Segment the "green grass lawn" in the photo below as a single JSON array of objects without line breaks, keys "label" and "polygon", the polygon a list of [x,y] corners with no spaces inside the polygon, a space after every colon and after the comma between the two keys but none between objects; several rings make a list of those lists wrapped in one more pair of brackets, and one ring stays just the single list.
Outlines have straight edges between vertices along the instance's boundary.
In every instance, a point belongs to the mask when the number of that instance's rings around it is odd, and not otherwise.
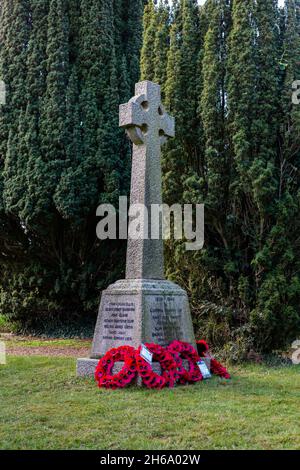
[{"label": "green grass lawn", "polygon": [[75,378],[75,360],[71,358],[8,357],[8,364],[0,367],[0,398],[1,402],[0,425],[0,449],[138,449],[147,450],[170,449],[180,450],[217,449],[300,449],[300,366],[274,368],[258,365],[249,365],[232,368],[233,380],[227,383],[217,378],[194,386],[181,387],[171,390],[153,391],[135,388],[113,391],[99,390],[92,380]]},{"label": "green grass lawn", "polygon": [[74,339],[40,339],[31,338],[29,339],[25,337],[12,336],[12,338],[2,338],[0,333],[0,340],[5,340],[7,346],[17,347],[20,346],[31,348],[43,347],[48,348],[55,348],[59,347],[68,348],[68,347],[76,349],[82,348],[84,346],[91,346],[91,341],[88,340]]}]

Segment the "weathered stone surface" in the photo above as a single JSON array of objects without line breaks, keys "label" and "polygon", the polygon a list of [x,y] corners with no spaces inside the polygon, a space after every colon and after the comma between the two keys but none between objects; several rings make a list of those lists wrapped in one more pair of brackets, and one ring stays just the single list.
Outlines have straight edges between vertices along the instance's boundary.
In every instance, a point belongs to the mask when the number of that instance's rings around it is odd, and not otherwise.
[{"label": "weathered stone surface", "polygon": [[80,358],[78,359],[77,360],[77,376],[80,377],[93,377],[95,372],[96,367],[99,361],[100,360],[88,358]]},{"label": "weathered stone surface", "polygon": [[94,338],[91,355],[92,358],[99,358],[104,355],[106,351],[113,347],[117,347],[126,344],[137,348],[141,343],[152,342],[165,346],[175,339],[195,344],[193,329],[187,295],[185,291],[172,282],[155,280],[122,280],[112,285],[103,293]]},{"label": "weathered stone surface", "polygon": [[[160,86],[148,81],[143,81],[136,85],[135,96],[126,104],[120,106],[120,127],[124,127],[133,143],[131,191],[130,204],[143,204],[151,215],[151,204],[162,204],[161,152],[161,145],[170,137],[175,136],[175,120],[166,113],[162,104]],[[149,239],[150,231],[141,235],[141,239],[136,240],[128,239],[127,252],[126,279],[164,279],[163,239],[153,240]],[[148,224],[144,230],[148,230]]]},{"label": "weathered stone surface", "polygon": [[[98,364],[99,360],[95,359],[86,359],[77,359],[77,377],[94,377],[96,368]],[[161,370],[161,365],[157,362],[152,362],[152,371],[160,375],[162,371]],[[124,364],[123,362],[116,362],[113,369],[113,374],[117,374],[123,368]],[[142,381],[141,377],[137,376],[135,384],[142,387]],[[187,361],[183,361],[183,364],[186,369],[188,369],[188,365]]]},{"label": "weathered stone surface", "polygon": [[[163,243],[162,236],[157,240],[150,239],[151,227],[148,233],[148,225],[142,229],[139,240],[128,238],[126,269],[126,280],[118,281],[103,292],[95,331],[90,360],[78,360],[78,375],[90,375],[95,366],[93,360],[102,357],[109,349],[123,345],[130,345],[136,348],[142,343],[153,342],[164,346],[176,339],[186,341],[195,346],[195,340],[187,295],[185,291],[175,284],[165,280],[164,271]],[[131,186],[131,205],[143,204],[151,215],[151,204],[162,204],[161,157],[161,146],[168,138],[175,136],[175,121],[165,111],[161,102],[160,86],[145,80],[136,85],[136,95],[126,104],[120,106],[120,126],[125,129],[133,143],[132,177]]]},{"label": "weathered stone surface", "polygon": [[[82,377],[94,377],[96,367],[97,367],[99,360],[99,359],[86,358],[82,358],[77,360],[77,376]],[[115,374],[119,372],[123,368],[124,364],[123,362],[116,362],[113,369],[113,373]],[[160,367],[156,367],[156,368],[159,374],[160,371]]]}]

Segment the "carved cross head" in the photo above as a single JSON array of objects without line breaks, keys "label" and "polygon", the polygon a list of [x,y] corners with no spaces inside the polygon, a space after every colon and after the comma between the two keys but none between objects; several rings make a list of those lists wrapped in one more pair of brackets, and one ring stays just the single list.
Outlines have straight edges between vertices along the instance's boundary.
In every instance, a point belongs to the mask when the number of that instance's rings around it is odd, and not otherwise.
[{"label": "carved cross head", "polygon": [[158,141],[161,145],[165,143],[168,137],[175,137],[175,119],[167,114],[161,102],[161,90],[160,86],[149,81],[144,81],[136,84],[135,92],[136,94],[129,102],[120,106],[120,127],[124,128],[132,142],[136,145],[153,145]]}]

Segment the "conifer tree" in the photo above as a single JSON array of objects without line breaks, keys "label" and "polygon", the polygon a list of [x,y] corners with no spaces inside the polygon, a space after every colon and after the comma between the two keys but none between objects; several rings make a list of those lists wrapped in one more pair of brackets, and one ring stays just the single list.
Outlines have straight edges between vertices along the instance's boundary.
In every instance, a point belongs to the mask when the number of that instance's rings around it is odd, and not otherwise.
[{"label": "conifer tree", "polygon": [[[30,6],[29,1],[15,2],[12,8],[7,5],[3,5],[3,20],[8,22],[5,40],[2,53],[2,78],[6,84],[7,90],[7,107],[3,109],[7,117],[6,121],[2,122],[4,134],[1,140],[3,152],[7,151],[8,160],[5,160],[5,155],[2,156],[4,164],[3,199],[4,205],[7,211],[11,213],[17,214],[22,200],[22,196],[24,189],[22,186],[22,175],[26,161],[25,157],[18,158],[19,147],[25,144],[19,139],[18,130],[24,130],[23,120],[26,104],[26,72],[27,50],[31,26],[28,21],[28,16],[30,12]],[[7,146],[5,149],[5,141]]]},{"label": "conifer tree", "polygon": [[0,161],[0,223],[2,228],[0,238],[0,264],[2,276],[0,283],[0,312],[4,311],[28,324],[42,325],[39,316],[52,321],[57,317],[80,317],[86,312],[96,315],[100,289],[120,275],[124,262],[124,244],[115,243],[109,250],[109,244],[96,239],[96,207],[101,202],[115,202],[119,195],[128,193],[130,171],[129,145],[118,125],[118,104],[130,98],[139,75],[139,61],[141,38],[143,0],[123,1],[47,0],[32,0],[13,2],[6,0],[1,3],[0,22],[0,68],[1,78],[9,85],[7,106],[0,109],[1,156]]},{"label": "conifer tree", "polygon": [[[170,46],[168,54],[167,71],[165,89],[166,105],[171,114],[176,116],[177,127],[176,138],[169,143],[164,154],[164,164],[165,178],[164,184],[166,196],[172,187],[172,200],[182,201],[183,193],[183,181],[190,176],[190,170],[199,171],[199,141],[200,125],[198,112],[197,95],[199,91],[198,86],[198,58],[201,45],[201,38],[199,32],[199,19],[197,3],[191,0],[183,0],[174,4],[173,11],[174,18],[170,33]],[[178,182],[178,175],[181,175],[182,180]]]},{"label": "conifer tree", "polygon": [[[287,2],[285,28],[281,26],[277,2],[272,0],[208,0],[194,17],[193,2],[178,0],[173,3],[169,18],[170,28],[164,91],[167,108],[176,118],[176,138],[169,142],[163,153],[163,185],[165,202],[206,202],[206,248],[194,254],[183,253],[183,245],[179,242],[166,242],[167,274],[188,288],[195,318],[201,313],[201,333],[223,342],[237,337],[242,338],[241,353],[251,347],[266,349],[282,344],[298,326],[299,316],[295,308],[299,293],[299,279],[295,274],[296,258],[294,254],[298,242],[294,232],[287,228],[293,224],[296,228],[298,201],[297,191],[298,133],[293,134],[289,131],[297,128],[297,109],[291,106],[291,82],[295,79],[298,56],[286,69],[280,82],[280,47],[289,40],[289,52],[298,44],[296,2]],[[153,30],[148,28],[144,48],[144,67],[154,68],[149,49],[149,30],[153,41]],[[157,17],[155,40],[158,44],[161,38],[161,13]],[[282,86],[283,90],[282,111],[278,103]],[[283,61],[289,61],[286,52]],[[196,101],[200,108],[193,108]],[[280,325],[285,324],[280,334]],[[199,299],[205,299],[199,306]],[[241,334],[240,325],[245,329]],[[150,24],[148,14],[146,24]],[[284,132],[279,132],[280,124]]]},{"label": "conifer tree", "polygon": [[30,165],[33,164],[40,153],[39,148],[40,144],[39,135],[39,118],[42,111],[42,98],[46,91],[47,63],[47,35],[48,23],[49,1],[38,1],[33,3],[32,8],[32,29],[28,46],[27,67],[27,75],[26,79],[27,89],[27,102],[25,120],[28,135],[27,146],[27,152],[28,160],[25,175],[27,172],[28,181],[32,181],[33,175],[30,171]]},{"label": "conifer tree", "polygon": [[206,200],[207,210],[212,209],[215,215],[212,217],[212,221],[222,235],[222,238],[226,245],[224,234],[224,221],[220,224],[220,219],[226,216],[228,208],[228,189],[230,173],[230,163],[228,153],[228,142],[225,130],[226,110],[226,99],[225,78],[226,70],[228,29],[229,31],[228,18],[228,9],[226,0],[211,0],[207,6],[210,12],[208,29],[205,36],[203,56],[202,60],[203,88],[200,100],[200,106],[205,138],[205,158],[207,170],[207,195]]},{"label": "conifer tree", "polygon": [[[279,11],[276,0],[208,0],[199,8],[197,0],[148,0],[25,0],[14,2],[3,0],[0,6],[0,77],[7,85],[7,104],[0,107],[0,309],[27,323],[41,316],[54,320],[56,316],[80,317],[84,312],[96,314],[100,290],[123,274],[125,243],[98,241],[95,234],[97,204],[104,202],[116,203],[118,196],[128,191],[130,175],[130,143],[118,126],[118,104],[129,99],[139,78],[156,81],[161,85],[166,108],[176,119],[176,138],[169,141],[162,154],[164,203],[206,203],[205,247],[201,252],[185,253],[183,241],[171,240],[166,243],[167,275],[183,285],[189,292],[195,323],[201,334],[220,346],[225,345],[239,357],[244,357],[249,349],[270,350],[292,340],[300,329],[299,301],[300,297],[299,261],[300,205],[300,106],[292,103],[292,83],[300,78],[300,0],[286,0],[284,9]],[[142,45],[142,13],[145,5],[144,28]]]},{"label": "conifer tree", "polygon": [[229,38],[228,43],[227,91],[228,95],[228,131],[231,137],[232,150],[235,156],[235,165],[239,180],[237,187],[249,193],[251,190],[251,185],[249,179],[249,169],[253,160],[251,141],[252,137],[251,132],[251,124],[254,112],[254,104],[257,98],[255,86],[257,79],[256,73],[255,52],[255,44],[256,36],[254,10],[254,2],[251,0],[233,0],[232,9],[232,27]]},{"label": "conifer tree", "polygon": [[[201,168],[202,152],[201,139],[201,121],[198,110],[198,97],[201,84],[201,65],[199,61],[199,56],[202,46],[201,30],[199,26],[199,12],[197,2],[187,0],[185,1],[175,2],[171,13],[172,21],[170,32],[170,45],[168,54],[166,83],[164,88],[166,105],[168,109],[176,118],[176,137],[169,142],[163,152],[163,180],[164,200],[170,204],[181,203],[202,202],[201,183],[202,179]],[[172,240],[166,244],[166,258],[168,274],[171,278],[183,278],[187,270],[187,265],[190,265],[190,257],[184,257],[182,252],[183,244]]]},{"label": "conifer tree", "polygon": [[155,66],[155,50],[154,48],[155,44],[157,21],[157,13],[155,7],[154,0],[150,0],[145,7],[143,21],[143,43],[141,51],[141,80],[147,80],[152,81],[154,80]]},{"label": "conifer tree", "polygon": [[255,15],[256,17],[256,26],[258,33],[256,49],[257,65],[257,99],[254,119],[252,125],[252,146],[255,159],[250,172],[253,183],[254,199],[260,212],[259,231],[257,236],[261,244],[263,243],[264,231],[267,230],[268,220],[267,219],[272,211],[272,204],[276,195],[276,187],[274,171],[278,130],[278,125],[276,117],[278,110],[278,59],[279,47],[278,36],[279,20],[276,0],[266,0],[268,1],[257,0]]},{"label": "conifer tree", "polygon": [[[141,18],[143,17],[144,8],[145,4],[145,0],[126,0],[124,5],[125,15],[124,25],[122,29],[123,33],[123,38],[125,47],[124,52],[127,59],[127,67],[131,92],[133,84],[137,83],[140,77],[140,53],[142,46],[142,38],[143,30]],[[117,11],[115,16],[118,16]]]},{"label": "conifer tree", "polygon": [[161,85],[162,93],[162,97],[164,100],[164,90],[166,82],[167,76],[167,72],[165,64],[167,63],[167,57],[169,45],[169,36],[170,14],[170,10],[168,4],[165,0],[160,0],[159,6],[157,10],[157,19],[156,34],[154,44],[154,81]]},{"label": "conifer tree", "polygon": [[[300,226],[299,213],[300,203],[299,194],[300,142],[299,138],[300,122],[300,115],[298,107],[292,104],[292,83],[299,76],[300,38],[300,27],[299,2],[287,0],[285,7],[285,23],[282,43],[283,45],[281,56],[278,64],[282,79],[282,85],[281,114],[269,115],[269,122],[273,123],[277,116],[277,121],[281,126],[281,133],[277,132],[278,140],[276,159],[276,184],[277,193],[275,201],[267,206],[275,214],[274,221],[270,229],[263,249],[255,257],[255,267],[262,272],[261,283],[257,298],[257,305],[252,314],[252,322],[257,326],[256,335],[257,341],[264,344],[265,348],[293,340],[296,331],[300,329],[299,301],[300,293],[299,258],[297,254],[299,250],[299,235]],[[271,83],[274,74],[269,77]],[[267,142],[272,141],[269,135]]]},{"label": "conifer tree", "polygon": [[300,63],[299,59],[300,55],[300,2],[297,0],[286,0],[284,12],[285,16],[285,28],[283,34],[283,45],[281,61],[281,65],[284,69],[283,78],[282,100],[281,101],[283,113],[283,120],[285,120],[282,130],[283,132],[284,146],[286,153],[294,154],[295,146],[299,148],[299,134],[298,130],[300,126],[300,108],[292,102],[293,82],[299,80],[300,72]]},{"label": "conifer tree", "polygon": [[69,69],[69,51],[68,47],[69,35],[69,19],[65,2],[58,0],[51,0],[49,6],[47,33],[46,60],[46,71],[47,75],[45,92],[41,103],[40,120],[40,155],[34,158],[32,173],[33,171],[37,185],[32,190],[33,197],[32,206],[33,211],[27,216],[33,219],[38,218],[38,228],[41,228],[39,216],[49,218],[49,223],[54,222],[56,214],[54,208],[53,197],[64,167],[66,156],[65,142],[67,137],[65,124],[66,108],[66,90],[68,85]]}]

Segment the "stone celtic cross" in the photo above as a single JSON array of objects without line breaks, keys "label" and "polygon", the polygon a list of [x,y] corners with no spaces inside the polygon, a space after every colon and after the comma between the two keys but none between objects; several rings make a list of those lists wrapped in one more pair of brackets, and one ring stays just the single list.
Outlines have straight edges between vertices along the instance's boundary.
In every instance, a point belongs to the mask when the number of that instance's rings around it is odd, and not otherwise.
[{"label": "stone celtic cross", "polygon": [[[152,82],[144,81],[136,85],[136,95],[126,104],[120,105],[120,126],[125,129],[133,144],[131,192],[131,209],[129,213],[130,222],[137,227],[136,233],[140,235],[139,225],[143,234],[149,235],[154,227],[157,240],[139,236],[128,238],[126,277],[112,284],[102,293],[98,316],[90,358],[77,359],[77,375],[82,376],[93,376],[100,357],[104,356],[109,349],[127,345],[137,348],[143,343],[154,343],[166,346],[175,340],[184,341],[196,346],[187,293],[176,284],[164,278],[163,242],[161,233],[157,233],[158,226],[150,219],[153,225],[145,224],[137,212],[146,208],[151,214],[151,205],[162,205],[161,155],[161,145],[170,137],[175,136],[175,120],[166,113],[162,104],[160,87]],[[115,365],[117,373],[124,366],[120,362]],[[160,373],[160,369],[154,361],[157,372]]]},{"label": "stone celtic cross", "polygon": [[136,240],[128,239],[126,272],[126,279],[164,279],[163,240],[150,240],[151,229],[150,224],[151,204],[162,204],[161,150],[161,145],[166,142],[168,137],[175,137],[175,120],[166,113],[161,102],[161,90],[159,85],[148,81],[144,81],[136,84],[135,95],[128,103],[120,106],[120,127],[124,128],[133,143],[132,170],[130,204],[142,204],[148,209],[149,221],[148,239],[140,239]]}]

